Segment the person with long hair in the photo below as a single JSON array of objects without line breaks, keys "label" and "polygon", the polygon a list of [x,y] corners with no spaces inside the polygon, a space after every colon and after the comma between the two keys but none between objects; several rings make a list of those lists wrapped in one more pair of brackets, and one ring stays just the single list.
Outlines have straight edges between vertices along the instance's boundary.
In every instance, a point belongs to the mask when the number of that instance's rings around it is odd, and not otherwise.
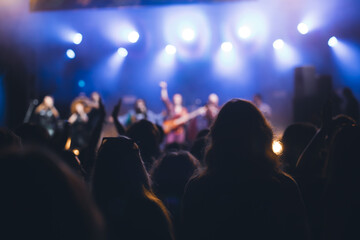
[{"label": "person with long hair", "polygon": [[162,203],[153,193],[150,186],[150,181],[142,160],[140,156],[139,148],[134,141],[124,136],[114,138],[104,138],[103,142],[98,152],[98,157],[95,166],[92,187],[93,194],[98,205],[104,216],[107,226],[108,239],[133,239],[131,240],[144,239],[173,240],[173,235],[171,222],[166,209]]},{"label": "person with long hair", "polygon": [[38,105],[36,109],[35,108],[36,123],[45,128],[48,132],[50,136],[54,136],[56,129],[57,131],[57,121],[59,117],[59,113],[57,109],[55,108],[54,103],[54,99],[52,96],[46,95],[48,96],[45,96],[42,103]]},{"label": "person with long hair", "polygon": [[250,102],[238,99],[233,99],[226,103],[220,111],[210,130],[210,144],[205,155],[206,168],[200,175],[192,179],[188,184],[183,201],[182,224],[182,239],[190,240],[195,239],[302,239],[309,239],[309,230],[304,207],[299,190],[294,180],[279,169],[279,162],[272,150],[273,133],[267,121],[258,109]]}]

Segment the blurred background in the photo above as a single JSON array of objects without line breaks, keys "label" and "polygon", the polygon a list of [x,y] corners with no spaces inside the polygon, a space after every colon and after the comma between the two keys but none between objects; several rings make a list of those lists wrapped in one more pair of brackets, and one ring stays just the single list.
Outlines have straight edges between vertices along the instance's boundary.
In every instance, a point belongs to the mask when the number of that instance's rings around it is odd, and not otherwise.
[{"label": "blurred background", "polygon": [[191,108],[205,104],[210,93],[218,93],[221,104],[234,97],[252,100],[254,94],[260,93],[273,110],[272,123],[277,129],[282,129],[290,123],[311,118],[310,108],[320,108],[323,95],[336,94],[341,98],[341,91],[346,86],[352,89],[356,97],[360,99],[360,17],[358,13],[360,2],[355,0],[264,0],[242,1],[175,1],[120,1],[61,1],[0,0],[0,123],[11,128],[22,122],[30,102],[46,95],[53,95],[62,119],[67,119],[70,114],[70,104],[75,97],[97,91],[101,94],[109,112],[120,97],[124,99],[124,112],[131,108],[136,98],[144,98],[149,108],[156,112],[162,111],[164,107],[160,99],[159,81],[167,81],[170,95],[178,92],[183,94],[185,105]]}]

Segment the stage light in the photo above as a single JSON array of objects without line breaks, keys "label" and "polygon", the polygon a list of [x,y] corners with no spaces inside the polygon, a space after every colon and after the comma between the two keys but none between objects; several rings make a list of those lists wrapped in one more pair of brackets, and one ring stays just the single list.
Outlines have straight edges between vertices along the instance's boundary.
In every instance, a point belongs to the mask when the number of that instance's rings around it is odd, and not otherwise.
[{"label": "stage light", "polygon": [[221,45],[221,49],[225,52],[230,52],[233,48],[233,46],[231,42],[223,42]]},{"label": "stage light", "polygon": [[186,41],[190,42],[190,41],[194,40],[195,36],[195,34],[194,30],[190,28],[187,28],[183,30],[182,33],[182,38]]},{"label": "stage light", "polygon": [[275,140],[277,141],[273,141],[272,148],[274,153],[278,155],[280,155],[283,151],[283,147],[281,143],[282,142]]},{"label": "stage light", "polygon": [[138,41],[139,37],[139,33],[135,31],[133,31],[129,33],[128,36],[128,41],[131,43],[136,43]]},{"label": "stage light", "polygon": [[278,50],[283,48],[285,44],[283,40],[281,39],[276,39],[278,40],[274,41],[273,45],[274,49]]},{"label": "stage light", "polygon": [[126,57],[128,55],[128,51],[124,48],[122,48],[122,47],[118,49],[117,52],[121,57]]},{"label": "stage light", "polygon": [[67,57],[70,59],[74,59],[76,55],[74,51],[72,49],[68,49],[66,52]]},{"label": "stage light", "polygon": [[168,44],[165,48],[166,53],[171,54],[172,55],[176,53],[176,47],[172,45]]},{"label": "stage light", "polygon": [[73,43],[77,45],[81,43],[83,39],[83,38],[82,34],[78,33],[76,33],[73,38]]},{"label": "stage light", "polygon": [[331,47],[335,47],[338,43],[338,39],[334,36],[330,38],[328,42],[328,45]]},{"label": "stage light", "polygon": [[79,80],[78,82],[78,86],[81,88],[85,87],[86,84],[84,80]]},{"label": "stage light", "polygon": [[250,37],[251,35],[251,31],[249,27],[247,26],[243,26],[239,28],[238,32],[238,36],[243,39],[246,39]]},{"label": "stage light", "polygon": [[301,23],[299,24],[298,24],[297,28],[300,33],[304,35],[308,33],[309,32],[309,28],[305,23]]}]

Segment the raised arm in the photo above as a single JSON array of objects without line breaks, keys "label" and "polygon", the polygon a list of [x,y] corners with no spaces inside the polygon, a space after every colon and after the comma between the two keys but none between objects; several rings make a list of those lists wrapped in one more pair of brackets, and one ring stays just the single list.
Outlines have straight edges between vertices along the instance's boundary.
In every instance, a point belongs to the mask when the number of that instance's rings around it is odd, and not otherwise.
[{"label": "raised arm", "polygon": [[167,83],[165,81],[161,81],[163,82],[160,82],[161,92],[161,99],[164,103],[167,109],[168,114],[170,114],[171,110],[171,104],[170,100],[168,96]]},{"label": "raised arm", "polygon": [[115,106],[112,113],[112,119],[113,117],[114,124],[119,135],[125,135],[125,129],[123,125],[120,122],[118,118],[118,114],[119,114],[122,102],[122,101],[121,97],[118,102]]}]

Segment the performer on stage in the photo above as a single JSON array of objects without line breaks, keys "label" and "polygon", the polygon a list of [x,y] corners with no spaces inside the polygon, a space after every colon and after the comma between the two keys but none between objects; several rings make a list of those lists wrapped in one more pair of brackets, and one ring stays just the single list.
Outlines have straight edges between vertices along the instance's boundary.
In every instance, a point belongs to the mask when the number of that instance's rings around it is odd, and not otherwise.
[{"label": "performer on stage", "polygon": [[139,98],[139,99],[136,100],[134,105],[134,109],[131,109],[127,114],[118,117],[119,122],[124,126],[127,127],[134,123],[143,119],[145,119],[157,125],[161,126],[163,122],[163,118],[164,118],[162,114],[157,114],[153,112],[147,108],[145,100]]},{"label": "performer on stage", "polygon": [[91,132],[90,126],[88,124],[89,119],[88,114],[89,113],[91,109],[90,108],[87,104],[90,100],[86,97],[81,96],[77,98],[72,102],[71,106],[71,110],[72,114],[68,120],[68,122],[72,125],[71,130],[71,148],[83,148],[87,145]]},{"label": "performer on stage", "polygon": [[205,117],[206,117],[208,125],[209,128],[217,116],[217,115],[220,110],[219,103],[219,98],[217,94],[213,93],[209,95],[207,105],[207,109]]},{"label": "performer on stage", "polygon": [[[170,100],[168,96],[167,85],[166,81],[165,83],[163,80],[160,84],[161,90],[161,98],[165,105],[167,110],[167,119],[170,120],[174,120],[179,119],[188,115],[188,113],[187,109],[183,106],[182,105],[182,95],[178,93],[173,95],[173,104]],[[166,142],[167,144],[175,142],[180,143],[184,143],[185,139],[185,133],[184,124],[183,124],[176,126],[167,134],[166,138]],[[165,125],[164,129],[166,133]]]},{"label": "performer on stage", "polygon": [[57,119],[59,118],[59,114],[57,110],[54,105],[54,100],[52,96],[45,96],[42,103],[38,105],[36,109],[35,110],[36,122],[47,130],[50,136],[53,136],[56,130],[57,126]]}]

